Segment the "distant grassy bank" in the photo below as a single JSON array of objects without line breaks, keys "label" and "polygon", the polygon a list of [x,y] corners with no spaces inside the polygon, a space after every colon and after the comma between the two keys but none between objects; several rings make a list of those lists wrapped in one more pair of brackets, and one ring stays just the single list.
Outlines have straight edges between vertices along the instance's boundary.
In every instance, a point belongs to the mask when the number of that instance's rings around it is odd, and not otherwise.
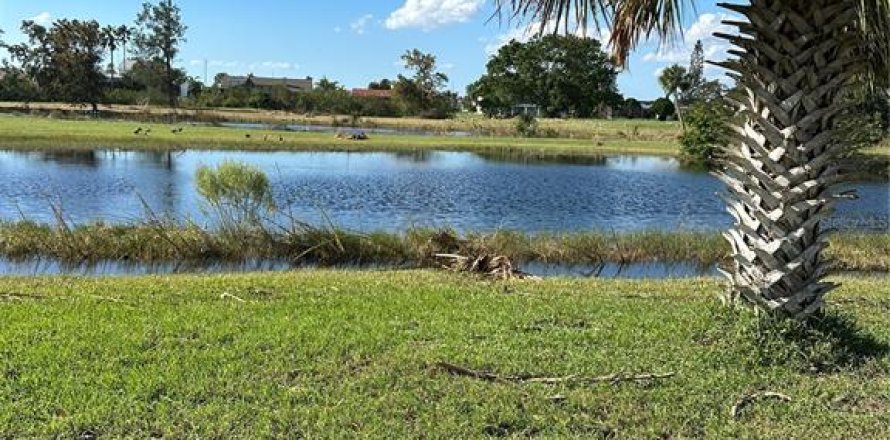
[{"label": "distant grassy bank", "polygon": [[[386,233],[362,233],[305,227],[281,231],[263,229],[241,230],[229,233],[209,230],[193,225],[162,224],[55,226],[19,222],[0,224],[0,257],[17,261],[50,259],[69,264],[111,261],[131,264],[225,262],[237,262],[251,260],[286,261],[296,265],[352,265],[408,267],[439,267],[443,262],[435,258],[435,254],[483,255],[503,255],[518,263],[531,262],[553,264],[597,266],[607,264],[663,263],[668,264],[693,264],[705,267],[729,261],[729,246],[718,232],[672,232],[650,231],[631,233],[585,232],[558,234],[527,234],[518,232],[470,233],[461,236],[447,231],[419,229],[400,234]],[[832,236],[827,253],[837,270],[890,272],[890,234],[843,233]]]},{"label": "distant grassy bank", "polygon": [[[0,438],[460,438],[515,437],[636,439],[663,438],[743,438],[884,439],[890,425],[889,284],[884,280],[840,279],[844,286],[828,298],[830,313],[811,329],[765,323],[746,313],[728,311],[718,305],[719,282],[709,279],[673,281],[557,280],[538,282],[492,282],[426,271],[368,272],[301,271],[297,273],[92,279],[63,277],[0,278]],[[502,375],[576,376],[558,384],[495,382],[451,374],[441,362]],[[791,400],[755,399],[732,414],[730,409],[759,390],[781,393]],[[661,379],[627,379],[645,373],[663,375]]]},{"label": "distant grassy bank", "polygon": [[[467,136],[385,135],[372,134],[368,140],[360,141],[340,139],[329,133],[289,132],[252,129],[241,129],[183,124],[152,124],[118,121],[57,119],[31,116],[2,116],[0,120],[0,148],[13,149],[76,149],[121,148],[137,150],[202,149],[258,150],[275,151],[281,150],[350,151],[401,151],[427,149],[484,152],[521,152],[532,155],[554,155],[587,156],[619,154],[673,155],[677,153],[677,146],[673,141],[640,139],[636,140],[614,136],[600,140],[580,139],[522,138]],[[143,130],[138,134],[133,134],[140,126]],[[182,133],[173,131],[183,127]],[[146,136],[143,131],[151,129]]]},{"label": "distant grassy bank", "polygon": [[[200,150],[307,151],[397,151],[438,150],[465,151],[513,158],[568,161],[619,154],[669,156],[677,156],[680,150],[674,133],[640,130],[623,131],[628,121],[557,121],[568,124],[600,124],[605,128],[592,138],[523,138],[496,136],[406,135],[372,134],[368,140],[359,141],[336,138],[332,133],[294,132],[254,129],[240,129],[183,123],[169,124],[87,119],[60,119],[45,117],[0,115],[0,149],[35,150],[93,150],[99,148],[166,151],[187,149]],[[890,145],[885,143],[848,159],[849,166],[861,180],[890,180]],[[439,120],[428,123],[447,123]],[[139,135],[133,133],[141,128]]]},{"label": "distant grassy bank", "polygon": [[[333,126],[402,129],[444,133],[457,131],[473,133],[477,135],[515,137],[517,133],[514,119],[496,119],[474,114],[458,114],[455,118],[438,120],[417,118],[355,117],[344,115],[311,115],[269,110],[226,108],[198,109],[179,108],[174,110],[167,107],[123,105],[99,105],[99,111],[104,117],[149,122],[232,122],[263,123],[275,125],[292,124]],[[662,141],[676,144],[680,129],[679,123],[640,119],[632,120],[567,119],[541,118],[538,125],[542,132],[549,132],[561,138],[606,139],[617,137],[634,137],[638,140]],[[54,114],[59,116],[76,117],[85,115],[87,108],[57,103],[32,103],[25,107],[22,103],[10,102],[0,102],[0,111],[32,113],[36,115]]]}]

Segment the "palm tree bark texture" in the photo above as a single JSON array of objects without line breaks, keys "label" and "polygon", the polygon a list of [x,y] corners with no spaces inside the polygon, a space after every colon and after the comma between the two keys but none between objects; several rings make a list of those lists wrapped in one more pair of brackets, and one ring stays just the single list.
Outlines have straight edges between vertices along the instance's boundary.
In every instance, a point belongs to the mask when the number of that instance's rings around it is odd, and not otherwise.
[{"label": "palm tree bark texture", "polygon": [[830,265],[822,256],[828,232],[822,225],[840,199],[855,197],[852,193],[837,193],[839,184],[844,183],[845,175],[836,158],[848,149],[835,135],[835,120],[844,110],[843,88],[861,71],[855,26],[856,15],[855,0],[754,0],[748,5],[719,4],[745,17],[748,21],[726,22],[739,28],[739,35],[716,35],[729,41],[738,48],[730,52],[738,58],[720,64],[731,72],[746,94],[736,103],[743,117],[741,123],[733,127],[737,139],[732,147],[726,149],[721,169],[716,174],[727,186],[726,203],[736,223],[724,234],[732,246],[733,264],[725,273],[731,282],[725,299],[733,304],[743,298],[765,311],[802,318],[821,310],[824,295],[837,286],[823,280]]}]

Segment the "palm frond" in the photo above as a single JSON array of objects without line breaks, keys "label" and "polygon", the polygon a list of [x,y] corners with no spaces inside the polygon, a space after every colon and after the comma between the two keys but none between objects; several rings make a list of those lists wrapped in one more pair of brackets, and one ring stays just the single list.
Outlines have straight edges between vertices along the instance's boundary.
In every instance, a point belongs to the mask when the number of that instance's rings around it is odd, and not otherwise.
[{"label": "palm frond", "polygon": [[681,33],[683,14],[686,6],[694,7],[694,0],[496,0],[497,15],[506,10],[510,11],[510,18],[525,18],[539,23],[539,33],[543,33],[548,29],[568,31],[570,26],[574,25],[585,31],[589,26],[598,31],[604,27],[610,27],[611,33],[610,41],[616,64],[624,66],[630,53],[642,40],[655,35],[663,41],[669,41]]},{"label": "palm frond", "polygon": [[864,42],[865,58],[869,63],[875,87],[890,88],[890,0],[858,0],[860,29]]}]

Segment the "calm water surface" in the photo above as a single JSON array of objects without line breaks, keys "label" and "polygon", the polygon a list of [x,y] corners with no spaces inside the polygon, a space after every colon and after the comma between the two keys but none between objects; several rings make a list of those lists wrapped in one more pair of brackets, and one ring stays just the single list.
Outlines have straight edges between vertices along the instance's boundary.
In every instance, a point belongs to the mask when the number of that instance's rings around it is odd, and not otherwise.
[{"label": "calm water surface", "polygon": [[[130,221],[145,218],[146,204],[155,214],[206,221],[194,185],[194,174],[199,165],[214,165],[224,160],[238,160],[257,165],[269,174],[279,206],[288,207],[299,217],[320,224],[327,217],[338,226],[351,229],[400,231],[412,226],[452,226],[462,230],[514,229],[532,232],[600,229],[622,231],[649,229],[713,229],[726,227],[732,221],[716,194],[723,185],[707,173],[684,170],[671,158],[623,156],[609,157],[577,164],[506,160],[459,152],[380,153],[308,152],[240,152],[190,151],[178,153],[131,152],[99,150],[79,153],[35,152],[0,152],[0,219],[15,220],[23,215],[31,220],[53,221],[52,204],[60,203],[66,219],[77,223],[95,220]],[[860,199],[842,204],[832,223],[843,228],[887,230],[890,217],[890,185],[883,183],[857,183]]]}]

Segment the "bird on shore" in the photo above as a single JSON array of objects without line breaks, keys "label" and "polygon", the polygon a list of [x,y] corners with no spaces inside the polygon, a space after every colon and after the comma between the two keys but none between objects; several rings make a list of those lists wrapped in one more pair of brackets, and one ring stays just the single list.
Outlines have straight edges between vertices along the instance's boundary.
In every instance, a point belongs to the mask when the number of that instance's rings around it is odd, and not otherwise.
[{"label": "bird on shore", "polygon": [[146,129],[143,133],[144,133],[144,135],[148,136],[151,132],[151,128]]},{"label": "bird on shore", "polygon": [[284,141],[283,137],[279,136],[279,142],[283,142]]},{"label": "bird on shore", "polygon": [[171,133],[177,134],[178,133],[182,133],[184,129],[183,127],[179,127],[171,130]]},{"label": "bird on shore", "polygon": [[249,134],[245,134],[245,138],[250,139],[251,137],[252,136],[248,133]]},{"label": "bird on shore", "polygon": [[134,130],[133,134],[136,135],[140,134],[142,131],[143,130],[142,127],[139,127],[135,130]]}]

